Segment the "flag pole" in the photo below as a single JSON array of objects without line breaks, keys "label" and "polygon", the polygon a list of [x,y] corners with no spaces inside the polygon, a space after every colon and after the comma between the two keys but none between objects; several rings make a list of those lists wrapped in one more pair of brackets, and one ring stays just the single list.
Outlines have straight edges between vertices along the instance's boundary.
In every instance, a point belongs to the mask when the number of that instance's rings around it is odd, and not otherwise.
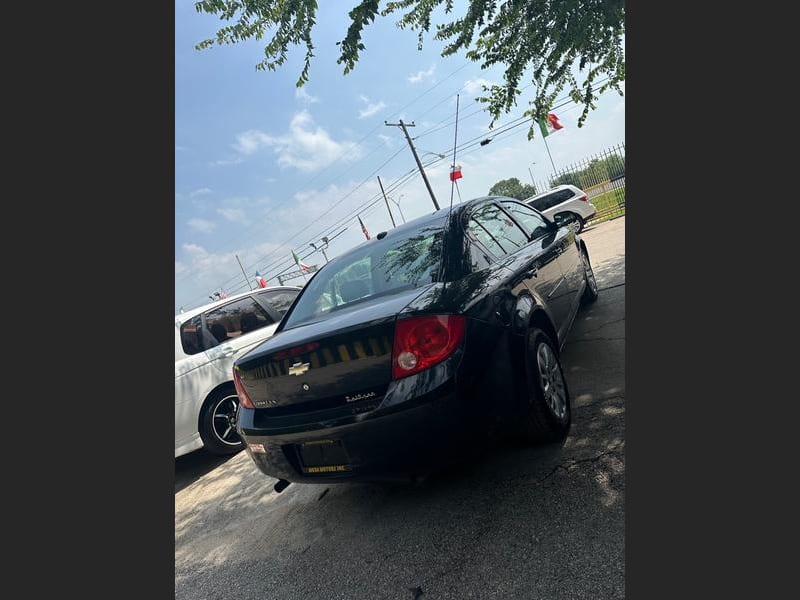
[{"label": "flag pole", "polygon": [[556,168],[553,161],[552,156],[550,152],[549,147],[546,141],[546,135],[543,135],[542,137],[550,160],[553,171],[553,175],[557,174],[556,173]]},{"label": "flag pole", "polygon": [[[455,121],[454,145],[453,156],[453,162],[451,170],[451,183],[450,206],[450,210],[452,213],[453,195],[454,189],[456,185],[456,181],[453,177],[453,173],[455,169],[456,163],[457,138],[458,126],[459,104],[459,94],[457,94],[456,114]],[[459,197],[460,199],[460,192]]]},{"label": "flag pole", "polygon": [[239,264],[240,268],[242,271],[243,276],[245,279],[251,292],[253,288],[250,283],[250,281],[246,275],[241,262],[238,256],[238,255],[235,254],[236,259]]}]

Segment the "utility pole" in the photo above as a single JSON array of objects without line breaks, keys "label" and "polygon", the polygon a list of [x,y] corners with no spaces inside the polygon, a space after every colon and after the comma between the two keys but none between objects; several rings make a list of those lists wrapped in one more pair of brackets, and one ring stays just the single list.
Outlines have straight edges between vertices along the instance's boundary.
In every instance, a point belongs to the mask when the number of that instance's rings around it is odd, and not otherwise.
[{"label": "utility pole", "polygon": [[253,288],[250,283],[250,281],[246,275],[241,262],[238,256],[239,255],[235,255],[236,259],[239,264],[241,270],[251,292]]},{"label": "utility pole", "polygon": [[407,131],[407,126],[415,126],[414,121],[413,123],[406,125],[401,118],[397,124],[391,124],[385,121],[385,125],[399,127],[401,128],[406,138],[423,179],[428,190],[436,210],[441,210],[422,165],[412,141]]},{"label": "utility pole", "polygon": [[380,177],[381,176],[377,176],[377,179],[384,198],[386,204],[387,210],[388,211],[394,228],[396,228],[396,224],[389,206],[388,200],[385,193]]},{"label": "utility pole", "polygon": [[[532,182],[532,183],[535,188],[535,183],[530,166],[528,168],[529,172]],[[536,163],[531,163],[534,164]]]}]

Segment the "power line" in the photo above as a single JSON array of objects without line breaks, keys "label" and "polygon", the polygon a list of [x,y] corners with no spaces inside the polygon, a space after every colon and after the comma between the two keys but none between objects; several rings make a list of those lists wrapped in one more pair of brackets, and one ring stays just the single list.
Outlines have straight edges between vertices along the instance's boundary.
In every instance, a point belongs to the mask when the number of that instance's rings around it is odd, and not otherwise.
[{"label": "power line", "polygon": [[[406,108],[412,105],[422,97],[468,66],[464,65],[455,70],[438,83],[423,92],[390,116],[396,115]],[[362,162],[381,149],[382,145],[378,145],[364,157],[352,165],[333,180],[338,179],[344,176]],[[310,180],[304,184],[306,186],[320,177],[323,173],[327,171],[347,153],[347,150],[335,158],[333,162]],[[454,123],[451,121],[439,127],[435,125],[414,138],[415,139],[425,136],[450,126]],[[422,113],[422,115],[429,113],[432,110],[453,97],[449,95]],[[368,137],[378,129],[381,125],[376,125],[355,144],[358,146]],[[485,111],[482,107],[459,118],[459,122],[465,119]],[[175,283],[180,283],[187,280],[190,276],[197,275],[195,270],[178,279]],[[223,287],[238,277],[234,275],[226,280],[222,285]],[[258,234],[258,231],[254,231],[251,235],[245,237],[244,240],[250,240]],[[601,84],[608,80],[608,77],[595,81],[595,85]],[[250,264],[249,268],[255,267],[261,259]],[[534,84],[529,84],[520,89],[523,90]],[[496,130],[492,130],[487,133],[493,133],[497,135]],[[467,84],[466,84],[459,89],[463,90]],[[273,209],[284,203],[280,203],[279,205],[272,207]],[[446,117],[445,121],[451,117]],[[364,184],[362,183],[356,189]],[[567,95],[564,99],[568,98]],[[383,166],[387,163],[383,163]],[[333,181],[332,179],[329,184]]]},{"label": "power line", "polygon": [[[463,156],[477,150],[480,146],[480,142],[475,142],[487,134],[493,134],[493,140],[497,140],[499,136],[507,137],[503,134],[531,121],[529,117],[519,117],[503,125],[496,129],[491,130],[457,146],[457,150],[461,151],[461,155]],[[367,180],[371,178],[374,173],[379,170],[400,153],[401,149],[396,152],[365,180],[360,183],[352,190],[338,201],[329,209],[318,218],[321,218],[330,212],[343,201],[365,184]],[[380,199],[380,194],[377,198],[373,198],[364,203],[354,212],[353,211],[338,221],[341,223],[353,218],[354,214],[362,213],[366,210],[371,210]],[[408,183],[416,174],[413,170],[402,176],[391,185],[389,191],[392,192]],[[280,247],[261,258],[258,262],[271,256],[278,252],[281,248],[285,247],[287,243],[299,235],[314,224],[310,224],[303,228],[285,241]],[[265,267],[264,270],[275,268],[290,261],[286,260],[272,261],[269,267]],[[447,151],[444,155],[445,158],[435,159],[424,166],[434,165],[442,160],[445,160],[452,151]],[[573,102],[564,98],[567,102],[553,106],[551,110],[556,110]],[[476,147],[467,152],[462,151],[472,146]],[[422,134],[432,133],[434,130],[428,130]],[[460,121],[470,115],[466,115],[458,119]],[[609,92],[607,91],[600,95],[604,95]],[[439,102],[436,106],[440,105],[443,102]],[[567,110],[575,109],[573,107]],[[334,229],[340,225],[331,228]],[[405,181],[401,181],[404,177]],[[313,252],[306,255],[313,254]],[[603,83],[601,81],[597,83]],[[234,277],[230,279],[236,279]],[[423,136],[421,135],[416,138]],[[372,130],[377,129],[377,127]]]},{"label": "power line", "polygon": [[[320,234],[337,229],[345,222],[353,218],[354,214],[366,215],[377,209],[380,205],[381,196],[376,196],[359,206],[357,210],[340,219],[337,223],[323,230],[314,237],[309,239],[316,239]],[[268,269],[273,271],[266,276],[269,278],[273,278],[282,274],[292,267],[293,263],[289,258],[282,258],[275,261],[268,267],[264,268],[265,273]],[[389,192],[393,192],[405,185],[418,174],[416,170],[412,170],[399,178],[386,188]],[[306,254],[303,258],[307,257],[314,253],[313,251]],[[243,288],[240,284],[234,291]],[[282,269],[277,271],[282,265],[287,265]]]},{"label": "power line", "polygon": [[[389,118],[399,115],[402,111],[411,106],[423,97],[469,66],[469,62],[456,69],[446,76],[441,80],[416,96],[409,102],[393,113],[389,115]],[[302,187],[306,187],[320,178],[323,174],[329,170],[344,157],[351,153],[349,148],[344,150],[327,166],[309,180],[304,182]],[[365,156],[328,182],[329,184],[345,175],[362,162],[366,160],[376,152],[381,149],[382,145],[378,145]],[[359,147],[369,137],[383,125],[377,124],[355,143],[355,147]],[[185,281],[197,272],[191,272],[176,280],[176,284]],[[299,192],[300,188],[290,194],[286,201],[281,202],[271,208],[274,209],[288,201],[290,197]],[[240,239],[239,241],[252,239],[260,232],[256,231],[252,234]],[[440,104],[441,102],[428,109],[425,114]],[[228,283],[237,277],[232,277],[225,281]]]}]

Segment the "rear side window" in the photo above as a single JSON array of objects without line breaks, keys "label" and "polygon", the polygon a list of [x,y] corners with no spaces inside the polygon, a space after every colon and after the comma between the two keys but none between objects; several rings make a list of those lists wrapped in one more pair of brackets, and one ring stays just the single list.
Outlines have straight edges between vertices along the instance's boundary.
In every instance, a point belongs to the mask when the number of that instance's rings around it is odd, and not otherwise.
[{"label": "rear side window", "polygon": [[514,252],[528,243],[527,235],[510,217],[497,206],[493,204],[487,204],[473,212],[468,224],[468,232],[497,258]]},{"label": "rear side window", "polygon": [[550,230],[546,221],[541,215],[526,205],[516,202],[507,201],[501,203],[506,210],[531,233],[532,240],[547,235]]},{"label": "rear side window", "polygon": [[259,299],[266,303],[271,307],[282,317],[291,305],[299,292],[296,290],[281,290],[279,291],[275,291],[263,292],[259,294]]},{"label": "rear side window", "polygon": [[251,297],[246,297],[205,313],[206,327],[211,335],[209,339],[212,347],[272,324],[274,322],[262,307]]},{"label": "rear side window", "polygon": [[574,196],[573,192],[568,189],[556,191],[546,195],[532,201],[528,204],[539,211],[544,211],[570,199]]},{"label": "rear side window", "polygon": [[553,205],[555,194],[548,194],[530,202],[530,206],[540,211],[543,211]]},{"label": "rear side window", "polygon": [[180,337],[183,350],[187,355],[192,355],[200,353],[204,350],[202,339],[201,322],[201,318],[199,315],[183,323],[180,327]]},{"label": "rear side window", "polygon": [[572,189],[566,189],[559,192],[558,195],[559,202],[563,202],[571,199],[577,195]]}]

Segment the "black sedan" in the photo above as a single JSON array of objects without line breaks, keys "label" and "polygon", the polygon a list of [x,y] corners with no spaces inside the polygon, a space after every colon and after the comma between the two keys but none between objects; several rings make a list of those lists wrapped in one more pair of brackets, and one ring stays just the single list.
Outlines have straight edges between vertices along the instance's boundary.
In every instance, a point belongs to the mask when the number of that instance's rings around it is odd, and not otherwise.
[{"label": "black sedan", "polygon": [[442,460],[456,457],[491,433],[516,433],[531,442],[555,441],[566,437],[571,422],[570,399],[558,356],[580,304],[597,298],[597,288],[586,247],[568,218],[551,222],[537,211],[508,197],[483,197],[431,214],[379,235],[336,258],[317,272],[298,296],[273,337],[236,361],[233,373],[240,401],[237,426],[252,460],[266,474],[288,482],[329,482],[423,475]]}]

